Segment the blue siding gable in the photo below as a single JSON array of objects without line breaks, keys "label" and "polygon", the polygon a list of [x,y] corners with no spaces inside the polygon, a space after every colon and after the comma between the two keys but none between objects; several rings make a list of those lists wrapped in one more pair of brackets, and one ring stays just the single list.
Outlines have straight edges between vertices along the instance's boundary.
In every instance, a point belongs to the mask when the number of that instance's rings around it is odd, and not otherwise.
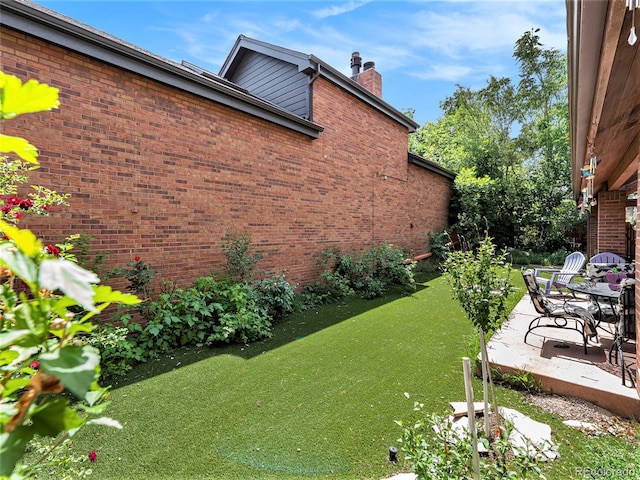
[{"label": "blue siding gable", "polygon": [[298,66],[274,57],[253,51],[246,51],[230,79],[233,83],[246,90],[253,95],[272,103],[294,114],[306,119],[310,117],[309,104],[309,76],[298,70]]}]

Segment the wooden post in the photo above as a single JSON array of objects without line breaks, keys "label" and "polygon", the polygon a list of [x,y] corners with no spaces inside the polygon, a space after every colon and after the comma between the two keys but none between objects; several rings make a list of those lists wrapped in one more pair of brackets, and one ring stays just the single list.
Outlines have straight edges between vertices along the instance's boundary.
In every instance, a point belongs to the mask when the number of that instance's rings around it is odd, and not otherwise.
[{"label": "wooden post", "polygon": [[[489,371],[488,373],[489,364],[484,333],[481,326],[479,329],[481,352],[482,379],[483,385],[484,416],[485,438],[490,439],[491,437],[490,426],[489,409],[488,379]],[[494,410],[496,407],[494,404]]]},{"label": "wooden post", "polygon": [[468,357],[463,357],[463,367],[466,398],[467,402],[468,420],[469,431],[471,435],[473,454],[472,458],[473,462],[474,479],[479,480],[480,478],[478,443],[475,420],[474,396],[471,381],[471,376],[470,361]]}]

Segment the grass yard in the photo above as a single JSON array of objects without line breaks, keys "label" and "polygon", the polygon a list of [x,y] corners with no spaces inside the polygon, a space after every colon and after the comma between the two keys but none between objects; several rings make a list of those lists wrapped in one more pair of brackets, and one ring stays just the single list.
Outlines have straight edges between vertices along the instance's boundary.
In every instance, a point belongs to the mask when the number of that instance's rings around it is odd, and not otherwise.
[{"label": "grass yard", "polygon": [[[413,401],[423,402],[429,412],[448,412],[448,402],[464,400],[461,357],[473,354],[473,329],[456,303],[444,278],[432,276],[421,281],[416,292],[408,297],[391,296],[376,300],[351,300],[293,315],[275,327],[273,339],[249,345],[179,350],[167,357],[138,366],[125,380],[115,384],[107,414],[125,425],[122,430],[88,426],[73,439],[75,451],[97,450],[92,479],[379,479],[410,468],[404,463],[392,464],[387,460],[388,447],[397,443],[401,430],[393,421],[414,419]],[[564,427],[558,419],[528,404],[521,393],[499,388],[498,401],[551,424],[561,439],[561,459],[555,462],[548,478],[572,478],[569,472],[581,454],[594,447],[584,435]],[[481,385],[476,381],[476,397],[480,399]],[[513,282],[520,287],[516,274]]]}]

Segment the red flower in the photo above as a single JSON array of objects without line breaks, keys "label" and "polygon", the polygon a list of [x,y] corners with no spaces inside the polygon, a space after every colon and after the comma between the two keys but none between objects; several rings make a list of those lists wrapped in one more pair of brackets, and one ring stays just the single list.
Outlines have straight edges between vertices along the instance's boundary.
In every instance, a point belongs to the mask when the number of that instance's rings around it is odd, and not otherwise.
[{"label": "red flower", "polygon": [[88,455],[89,459],[92,463],[96,463],[97,459],[97,455],[95,450],[91,450]]},{"label": "red flower", "polygon": [[54,245],[50,244],[45,247],[46,252],[54,256],[58,257],[60,253],[60,249]]},{"label": "red flower", "polygon": [[14,217],[17,219],[21,219],[22,217],[22,213],[18,212],[15,212]]},{"label": "red flower", "polygon": [[21,201],[19,205],[21,209],[26,210],[27,210],[33,206],[33,204],[32,200],[28,199],[25,199]]},{"label": "red flower", "polygon": [[48,211],[46,212],[50,211],[51,208],[50,205],[44,205],[42,208],[46,211]]},{"label": "red flower", "polygon": [[11,205],[8,204],[3,207],[2,207],[1,211],[6,214],[7,213],[9,213],[14,207]]},{"label": "red flower", "polygon": [[139,262],[140,260],[140,256],[135,256],[134,259],[135,262]]},{"label": "red flower", "polygon": [[37,360],[33,362],[30,365],[31,368],[33,369],[37,369],[39,366],[39,361]]},{"label": "red flower", "polygon": [[23,201],[20,198],[14,195],[12,195],[6,199],[6,204],[9,205],[21,205],[19,204]]}]

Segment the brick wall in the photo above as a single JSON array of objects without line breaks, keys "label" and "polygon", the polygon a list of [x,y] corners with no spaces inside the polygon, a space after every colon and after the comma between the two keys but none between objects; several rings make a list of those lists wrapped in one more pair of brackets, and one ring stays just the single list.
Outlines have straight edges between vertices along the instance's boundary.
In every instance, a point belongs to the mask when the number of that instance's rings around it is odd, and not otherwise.
[{"label": "brick wall", "polygon": [[[382,98],[382,77],[380,73],[376,71],[374,67],[370,67],[362,72],[352,77],[352,79],[378,97]],[[366,68],[366,62],[365,65]]]},{"label": "brick wall", "polygon": [[445,228],[452,182],[407,163],[407,130],[322,78],[314,83],[314,121],[326,128],[317,140],[182,91],[4,28],[0,33],[1,70],[26,80],[32,78],[59,88],[61,105],[57,110],[19,117],[3,124],[3,133],[23,136],[40,149],[40,169],[30,176],[32,182],[71,194],[71,206],[56,208],[49,218],[30,218],[21,224],[34,230],[48,242],[62,239],[69,233],[87,232],[93,239],[92,251],[109,253],[108,267],[124,266],[137,254],[159,271],[158,278],[173,279],[184,285],[196,277],[221,270],[224,259],[219,243],[228,228],[250,233],[254,247],[265,255],[258,267],[275,272],[287,271],[290,282],[300,285],[315,280],[315,262],[320,252],[331,246],[360,250],[384,239],[423,252],[427,232]]},{"label": "brick wall", "polygon": [[611,252],[616,253],[624,257],[626,249],[626,227],[625,220],[626,194],[622,191],[607,191],[598,193],[597,220],[597,244],[598,252]]}]

